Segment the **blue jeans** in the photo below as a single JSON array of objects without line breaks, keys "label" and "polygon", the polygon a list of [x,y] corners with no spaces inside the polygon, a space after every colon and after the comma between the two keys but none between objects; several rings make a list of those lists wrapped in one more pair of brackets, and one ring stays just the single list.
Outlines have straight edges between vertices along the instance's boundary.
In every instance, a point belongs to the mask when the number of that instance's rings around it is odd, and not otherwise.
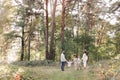
[{"label": "blue jeans", "polygon": [[66,62],[64,61],[65,62],[61,62],[61,70],[64,71],[64,67]]}]

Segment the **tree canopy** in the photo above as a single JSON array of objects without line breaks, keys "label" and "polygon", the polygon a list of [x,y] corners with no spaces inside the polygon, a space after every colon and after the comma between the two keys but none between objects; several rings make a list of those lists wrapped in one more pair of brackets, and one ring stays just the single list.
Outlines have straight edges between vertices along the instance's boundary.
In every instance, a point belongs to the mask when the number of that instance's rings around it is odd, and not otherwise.
[{"label": "tree canopy", "polygon": [[[42,60],[44,59],[56,61],[59,60],[60,54],[63,49],[66,53],[68,59],[72,58],[72,55],[77,54],[78,54],[80,57],[85,49],[88,51],[89,55],[90,62],[99,60],[104,59],[119,58],[120,56],[120,23],[120,1],[116,0],[9,0],[1,0],[0,3],[0,37],[1,35],[0,44],[0,48],[1,52],[0,56],[2,56],[1,60],[4,59],[8,58],[7,56],[14,58],[16,56],[17,56],[15,60],[22,60],[20,61],[26,60],[30,61],[31,60]],[[8,55],[12,53],[12,56]],[[14,62],[14,59],[10,60]]]}]

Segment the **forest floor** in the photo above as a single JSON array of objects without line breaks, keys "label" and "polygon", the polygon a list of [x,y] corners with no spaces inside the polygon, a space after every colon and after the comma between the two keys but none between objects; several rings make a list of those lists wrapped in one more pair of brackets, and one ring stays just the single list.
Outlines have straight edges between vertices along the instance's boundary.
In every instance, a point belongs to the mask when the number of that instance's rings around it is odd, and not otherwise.
[{"label": "forest floor", "polygon": [[[44,65],[44,66],[33,65],[33,63],[35,64],[35,62],[30,62],[32,63],[28,62],[30,63],[22,62],[23,63],[16,63],[20,65],[10,64],[3,64],[5,65],[1,64],[0,67],[0,80],[20,80],[16,78],[21,78],[21,80],[120,80],[120,60],[103,60],[105,61],[100,61],[92,64],[88,64],[88,67],[85,69],[81,68],[80,70],[75,70],[73,65],[71,68],[65,67],[65,71],[61,71],[60,67],[60,63],[58,63],[51,65]],[[23,65],[24,63],[24,67]]]}]

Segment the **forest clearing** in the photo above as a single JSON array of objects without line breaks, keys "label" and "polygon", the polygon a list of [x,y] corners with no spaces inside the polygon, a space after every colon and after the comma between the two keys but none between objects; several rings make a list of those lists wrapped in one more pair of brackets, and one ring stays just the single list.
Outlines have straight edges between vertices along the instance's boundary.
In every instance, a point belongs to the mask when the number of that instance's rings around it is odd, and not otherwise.
[{"label": "forest clearing", "polygon": [[[0,80],[120,80],[120,0],[0,0]],[[69,67],[65,64],[65,62],[70,63]],[[82,67],[79,71],[80,65],[82,61]],[[72,60],[72,63],[68,62]]]},{"label": "forest clearing", "polygon": [[60,69],[60,65],[59,63],[43,64],[41,66],[40,62],[36,61],[32,62],[18,62],[13,64],[15,65],[9,64],[11,65],[4,65],[4,69],[2,64],[1,66],[0,64],[0,80],[16,80],[15,78],[17,74],[19,74],[21,79],[19,80],[119,80],[120,78],[120,60],[111,60],[113,61],[103,60],[105,61],[101,61],[93,64],[89,64],[89,65],[86,70],[82,68],[79,70],[75,70],[73,66],[71,68],[65,67],[65,71],[61,71]]}]

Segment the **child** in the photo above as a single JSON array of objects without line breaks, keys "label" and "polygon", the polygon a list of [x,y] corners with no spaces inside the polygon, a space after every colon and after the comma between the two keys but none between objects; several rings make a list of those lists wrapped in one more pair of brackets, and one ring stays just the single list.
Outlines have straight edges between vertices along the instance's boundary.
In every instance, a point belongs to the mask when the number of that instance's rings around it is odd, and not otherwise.
[{"label": "child", "polygon": [[78,64],[78,69],[81,69],[81,60],[78,56],[77,60]]},{"label": "child", "polygon": [[72,61],[70,60],[66,63],[68,63],[68,67],[71,67],[72,63]]},{"label": "child", "polygon": [[79,70],[81,66],[81,59],[77,56],[79,55],[74,55],[74,59],[72,60],[74,60],[74,64],[75,70]]},{"label": "child", "polygon": [[74,63],[74,66],[75,70],[78,70],[78,56],[76,55],[75,54],[73,59]]}]

